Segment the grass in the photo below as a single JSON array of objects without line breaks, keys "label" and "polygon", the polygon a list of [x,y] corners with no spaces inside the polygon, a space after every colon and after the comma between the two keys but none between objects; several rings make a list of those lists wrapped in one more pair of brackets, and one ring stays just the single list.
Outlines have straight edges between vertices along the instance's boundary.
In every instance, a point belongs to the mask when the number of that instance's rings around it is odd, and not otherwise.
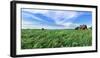
[{"label": "grass", "polygon": [[42,48],[51,48],[66,47],[78,47],[91,46],[92,44],[92,31],[90,30],[64,30],[66,29],[60,30],[48,30],[34,29],[22,29],[21,34],[22,32],[21,37],[21,48],[23,49],[27,49]]}]

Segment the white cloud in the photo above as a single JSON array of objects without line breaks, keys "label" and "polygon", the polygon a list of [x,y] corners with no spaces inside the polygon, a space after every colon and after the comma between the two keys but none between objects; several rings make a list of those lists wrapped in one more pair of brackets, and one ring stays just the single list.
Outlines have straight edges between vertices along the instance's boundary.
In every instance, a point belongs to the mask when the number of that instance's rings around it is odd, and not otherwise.
[{"label": "white cloud", "polygon": [[[82,14],[76,11],[48,11],[51,13],[46,15],[54,19],[57,24],[62,24],[67,22],[71,22],[75,20],[75,18],[79,16],[80,15]],[[52,14],[52,15],[51,16],[51,14]]]},{"label": "white cloud", "polygon": [[57,24],[61,24],[65,22],[66,21],[70,21],[75,20],[70,18],[75,18],[82,14],[83,13],[81,13],[77,11],[72,11],[69,10],[67,11],[68,10],[64,11],[66,10],[62,11],[58,10],[60,11],[54,10],[56,11],[52,10],[45,10],[31,9],[23,9],[23,11],[27,11],[33,13],[40,13],[45,15],[53,19],[54,19],[54,20]]},{"label": "white cloud", "polygon": [[64,25],[66,29],[76,29],[74,28],[80,25],[80,24],[68,22],[63,24]]},{"label": "white cloud", "polygon": [[22,9],[22,11],[27,11],[33,13],[43,13],[41,14],[45,13],[48,13],[49,10],[45,10],[33,9]]},{"label": "white cloud", "polygon": [[22,9],[22,11],[27,11],[33,13],[40,13],[52,18],[56,21],[58,22],[59,21],[64,21],[61,19],[69,20],[70,18],[74,18],[80,15],[82,13],[77,12],[79,11],[75,11],[65,10],[67,11],[63,10],[65,11],[61,10],[63,11],[59,10],[45,10],[33,9]]},{"label": "white cloud", "polygon": [[[57,23],[56,24],[65,26],[63,27],[62,27],[58,26],[60,27],[54,26],[48,26],[46,25],[41,27],[41,25],[35,26],[37,25],[27,25],[33,23],[31,22],[25,22],[24,20],[24,24],[23,25],[22,23],[23,27],[28,28],[39,28],[39,29],[43,27],[49,29],[56,28],[61,29],[65,28],[66,29],[73,29],[79,25],[80,24],[73,23],[73,21],[74,21],[76,17],[80,16],[82,13],[75,11],[60,11],[46,10],[38,10],[34,9],[36,10],[32,9],[23,9],[23,11],[27,11],[33,13],[40,13],[47,16],[48,17],[53,18],[51,19],[55,19],[53,20]],[[34,18],[39,19],[37,20],[41,20],[41,19],[34,16]],[[25,26],[25,24],[26,24],[26,25]]]},{"label": "white cloud", "polygon": [[22,29],[39,29],[43,28],[48,29],[73,29],[78,26],[80,25],[78,24],[72,23],[70,22],[62,24],[64,26],[60,26],[52,25],[54,26],[49,25],[45,25],[35,24],[34,25],[32,21],[22,21]]},{"label": "white cloud", "polygon": [[[33,16],[32,14],[24,12],[23,14],[24,16],[28,16],[33,18],[33,21],[35,19],[40,21],[44,21],[43,19],[40,19],[40,18]],[[30,9],[28,10],[28,12],[33,12],[33,11],[30,11]],[[22,20],[24,20],[23,18]],[[35,12],[35,11],[34,11]]]},{"label": "white cloud", "polygon": [[25,20],[23,24],[22,22],[22,29],[39,29],[43,28],[43,26],[38,24],[33,24],[31,21],[25,22]]},{"label": "white cloud", "polygon": [[34,24],[30,21],[28,21],[22,20],[22,29],[26,29],[32,27],[29,25],[33,25]]}]

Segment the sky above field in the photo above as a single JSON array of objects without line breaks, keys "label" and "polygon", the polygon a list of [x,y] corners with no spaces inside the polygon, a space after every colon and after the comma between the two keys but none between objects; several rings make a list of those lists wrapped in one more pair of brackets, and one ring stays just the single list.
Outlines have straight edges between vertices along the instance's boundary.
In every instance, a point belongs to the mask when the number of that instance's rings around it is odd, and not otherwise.
[{"label": "sky above field", "polygon": [[86,11],[77,11],[63,10],[48,10],[34,9],[21,9],[21,13],[22,25],[22,29],[28,29],[26,28],[33,29],[39,29],[43,28],[48,29],[74,29],[74,28],[83,24],[87,25],[88,27],[92,26],[92,12]]}]

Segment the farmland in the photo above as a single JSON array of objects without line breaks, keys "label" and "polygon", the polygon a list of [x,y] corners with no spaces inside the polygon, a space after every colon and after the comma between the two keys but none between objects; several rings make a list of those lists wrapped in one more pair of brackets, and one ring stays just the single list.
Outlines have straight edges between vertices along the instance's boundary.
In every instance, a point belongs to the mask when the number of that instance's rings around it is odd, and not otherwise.
[{"label": "farmland", "polygon": [[28,49],[43,48],[51,48],[66,47],[78,47],[91,46],[92,44],[92,30],[75,30],[67,29],[53,30],[51,30],[47,29],[49,30],[44,29],[46,30],[36,29],[22,29],[21,34],[21,49]]}]

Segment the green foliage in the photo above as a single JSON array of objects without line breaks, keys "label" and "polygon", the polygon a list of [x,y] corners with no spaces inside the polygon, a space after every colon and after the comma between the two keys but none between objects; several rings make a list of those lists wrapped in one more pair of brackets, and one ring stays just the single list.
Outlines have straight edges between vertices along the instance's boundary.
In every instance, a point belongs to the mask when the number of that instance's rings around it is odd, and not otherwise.
[{"label": "green foliage", "polygon": [[92,30],[92,27],[90,27],[88,28]]},{"label": "green foliage", "polygon": [[44,29],[46,30],[43,30],[39,29],[41,30],[37,29],[22,29],[22,30],[21,34],[22,32],[21,39],[21,47],[22,49],[26,49],[41,48],[50,48],[65,47],[76,47],[91,46],[92,44],[92,31],[90,30],[64,30],[66,29],[60,30],[48,30]]}]

